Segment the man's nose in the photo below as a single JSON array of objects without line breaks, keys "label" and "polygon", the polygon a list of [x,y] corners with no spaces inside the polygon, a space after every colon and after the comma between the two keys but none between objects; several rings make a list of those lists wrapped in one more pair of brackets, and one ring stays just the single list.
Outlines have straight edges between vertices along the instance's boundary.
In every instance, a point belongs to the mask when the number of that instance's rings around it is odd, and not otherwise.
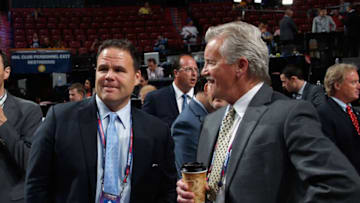
[{"label": "man's nose", "polygon": [[205,76],[208,75],[208,69],[206,64],[205,64],[202,69],[201,72],[201,76]]}]

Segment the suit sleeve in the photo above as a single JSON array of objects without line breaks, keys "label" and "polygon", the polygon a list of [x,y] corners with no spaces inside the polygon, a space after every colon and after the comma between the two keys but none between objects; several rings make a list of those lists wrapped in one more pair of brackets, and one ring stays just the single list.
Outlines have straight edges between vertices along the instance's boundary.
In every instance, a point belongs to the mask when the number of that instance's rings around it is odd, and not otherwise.
[{"label": "suit sleeve", "polygon": [[321,131],[321,127],[315,110],[313,106],[306,102],[300,102],[289,110],[288,116],[285,122],[284,133],[284,137],[291,161],[297,170],[300,177],[307,186],[303,202],[308,202],[327,203],[330,198],[332,202],[351,203],[358,202],[360,198],[360,179],[356,171],[347,159],[339,150]]},{"label": "suit sleeve", "polygon": [[178,173],[178,177],[181,177],[181,173],[180,171],[183,164],[184,163],[197,160],[196,159],[196,151],[197,147],[195,141],[195,137],[194,132],[198,131],[200,131],[194,128],[196,127],[189,122],[182,120],[176,120],[173,124],[171,131],[175,146],[174,150],[175,152],[175,160],[176,166]]},{"label": "suit sleeve", "polygon": [[41,107],[35,104],[31,104],[26,106],[23,116],[23,120],[21,128],[17,129],[8,122],[6,122],[0,126],[0,137],[3,141],[6,148],[11,158],[18,167],[19,168],[24,171],[27,167],[27,161],[31,146],[32,137],[35,131],[41,123],[42,115]]},{"label": "suit sleeve", "polygon": [[311,96],[312,100],[312,102],[316,108],[322,104],[326,103],[326,98],[324,90],[319,86],[315,86],[313,93]]},{"label": "suit sleeve", "polygon": [[56,169],[53,168],[54,156],[54,143],[55,145],[54,137],[56,125],[55,124],[55,111],[53,106],[49,110],[46,118],[42,124],[35,133],[36,136],[34,140],[32,148],[30,152],[28,169],[26,174],[25,187],[25,202],[30,203],[40,203],[53,202],[50,198],[50,194],[52,180],[53,176],[52,172]]}]

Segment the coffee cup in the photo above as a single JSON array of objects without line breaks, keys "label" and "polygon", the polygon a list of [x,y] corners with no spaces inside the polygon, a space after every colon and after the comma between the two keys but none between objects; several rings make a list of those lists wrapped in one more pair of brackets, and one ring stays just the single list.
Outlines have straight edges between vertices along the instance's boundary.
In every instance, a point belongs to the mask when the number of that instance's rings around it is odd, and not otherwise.
[{"label": "coffee cup", "polygon": [[184,163],[181,169],[183,180],[183,181],[187,183],[189,190],[195,194],[194,202],[197,203],[205,203],[206,183],[206,178],[207,170],[205,166],[201,163],[195,162]]}]

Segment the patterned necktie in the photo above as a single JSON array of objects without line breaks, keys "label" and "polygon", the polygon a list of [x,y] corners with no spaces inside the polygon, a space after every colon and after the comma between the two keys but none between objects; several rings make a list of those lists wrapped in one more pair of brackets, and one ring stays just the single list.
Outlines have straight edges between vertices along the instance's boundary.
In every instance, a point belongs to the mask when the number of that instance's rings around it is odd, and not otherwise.
[{"label": "patterned necktie", "polygon": [[360,130],[358,121],[356,116],[353,111],[352,111],[350,106],[348,104],[346,107],[347,113],[348,113],[355,128],[358,134],[359,136],[360,134]]},{"label": "patterned necktie", "polygon": [[215,157],[214,157],[210,174],[209,175],[209,184],[210,190],[208,195],[208,199],[215,202],[216,196],[219,190],[219,186],[218,184],[220,180],[221,176],[221,170],[223,166],[226,157],[227,149],[228,149],[231,135],[230,130],[234,122],[235,114],[235,109],[231,106],[227,114],[223,120],[221,126],[214,154]]},{"label": "patterned necktie", "polygon": [[185,94],[182,95],[183,100],[182,107],[182,112],[184,110],[187,104],[187,95]]},{"label": "patterned necktie", "polygon": [[120,158],[119,139],[117,131],[115,124],[115,122],[118,117],[116,113],[112,112],[109,114],[110,120],[107,128],[106,137],[106,155],[105,160],[104,183],[104,192],[110,194],[114,195],[118,195],[120,194],[119,187],[119,171]]}]

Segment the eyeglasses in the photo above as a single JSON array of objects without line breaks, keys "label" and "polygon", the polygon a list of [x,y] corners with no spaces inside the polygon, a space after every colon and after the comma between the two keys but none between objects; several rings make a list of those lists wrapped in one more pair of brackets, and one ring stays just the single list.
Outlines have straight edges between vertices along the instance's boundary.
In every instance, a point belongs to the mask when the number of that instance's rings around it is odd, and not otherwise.
[{"label": "eyeglasses", "polygon": [[184,68],[180,68],[180,70],[184,70],[186,72],[193,72],[199,74],[199,69],[192,67],[182,67]]}]

